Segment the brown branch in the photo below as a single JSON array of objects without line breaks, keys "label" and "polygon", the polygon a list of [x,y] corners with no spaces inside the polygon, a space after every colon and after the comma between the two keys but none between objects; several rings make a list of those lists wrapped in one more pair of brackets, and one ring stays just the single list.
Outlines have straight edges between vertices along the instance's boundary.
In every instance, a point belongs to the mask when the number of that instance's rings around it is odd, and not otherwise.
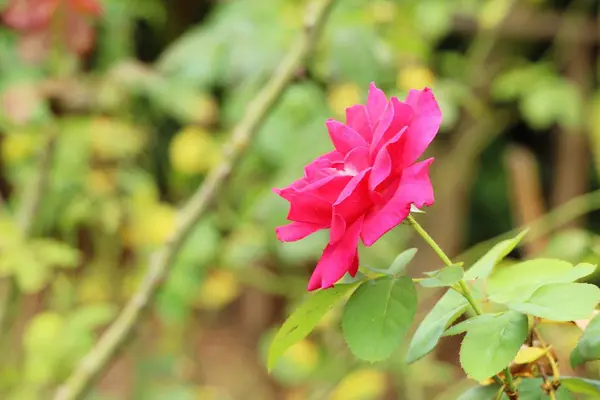
[{"label": "brown branch", "polygon": [[210,204],[231,173],[234,167],[245,152],[257,131],[293,78],[298,68],[302,66],[306,57],[312,50],[327,19],[335,0],[323,0],[311,8],[308,13],[303,33],[290,48],[289,52],[265,86],[249,104],[244,116],[235,129],[225,149],[222,162],[211,171],[202,185],[187,203],[180,214],[178,227],[172,236],[151,257],[147,271],[141,285],[116,319],[108,328],[71,375],[55,394],[54,400],[66,400],[81,399],[104,370],[108,367],[142,318],[142,314],[152,301],[162,281],[166,278],[179,251],[196,224],[206,212]]},{"label": "brown branch", "polygon": [[[546,209],[540,181],[539,166],[534,154],[524,147],[515,145],[508,148],[505,155],[505,165],[507,169],[509,181],[509,191],[511,203],[513,211],[514,220],[516,226],[526,226],[544,215]],[[533,255],[538,253],[546,247],[547,241],[546,237],[540,236],[535,240],[525,244],[525,252],[529,255]]]}]

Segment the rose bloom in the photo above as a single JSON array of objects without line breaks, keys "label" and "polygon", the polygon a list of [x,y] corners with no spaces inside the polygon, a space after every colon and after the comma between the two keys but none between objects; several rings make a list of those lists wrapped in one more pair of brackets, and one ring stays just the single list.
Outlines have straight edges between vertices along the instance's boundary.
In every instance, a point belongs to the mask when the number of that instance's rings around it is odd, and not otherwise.
[{"label": "rose bloom", "polygon": [[84,54],[90,50],[94,42],[94,30],[92,24],[92,19],[98,17],[101,12],[101,6],[98,0],[10,0],[7,8],[2,15],[3,22],[8,26],[23,33],[18,47],[22,56],[26,61],[41,61],[47,56],[48,52],[54,45],[54,40],[58,40],[69,51],[76,54]]},{"label": "rose bloom", "polygon": [[358,243],[361,239],[365,246],[371,246],[383,235],[406,219],[410,212],[411,204],[419,208],[434,204],[434,195],[429,176],[429,167],[434,158],[416,162],[437,134],[441,121],[441,113],[431,89],[411,90],[404,103],[393,96],[389,101],[381,90],[371,83],[366,105],[357,105],[346,108],[346,124],[331,119],[325,122],[335,150],[320,156],[304,168],[304,177],[283,188],[274,191],[290,203],[288,218],[292,223],[277,228],[276,233],[279,240],[286,242],[299,240],[321,229],[330,229],[329,241],[313,273],[308,285],[309,291],[331,287],[348,272],[353,277],[359,270]]}]

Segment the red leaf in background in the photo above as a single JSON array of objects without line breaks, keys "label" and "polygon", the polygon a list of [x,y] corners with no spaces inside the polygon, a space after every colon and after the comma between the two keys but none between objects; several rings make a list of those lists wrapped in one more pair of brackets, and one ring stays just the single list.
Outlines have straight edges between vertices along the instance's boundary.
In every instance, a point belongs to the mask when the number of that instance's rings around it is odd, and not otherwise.
[{"label": "red leaf in background", "polygon": [[76,54],[84,54],[93,48],[95,36],[91,19],[100,15],[102,10],[100,2],[96,0],[10,0],[8,7],[2,16],[3,21],[12,28],[23,33],[19,47],[19,52],[25,61],[38,62],[44,59],[55,41],[64,44],[69,51]]},{"label": "red leaf in background", "polygon": [[11,0],[7,8],[2,17],[6,24],[14,29],[22,31],[30,31],[34,30],[45,29],[53,16],[61,0]]}]

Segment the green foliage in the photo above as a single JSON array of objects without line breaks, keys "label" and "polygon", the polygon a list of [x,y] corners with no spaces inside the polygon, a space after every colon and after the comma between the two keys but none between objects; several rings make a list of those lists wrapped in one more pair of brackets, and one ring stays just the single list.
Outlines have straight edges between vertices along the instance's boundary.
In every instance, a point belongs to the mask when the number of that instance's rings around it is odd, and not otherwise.
[{"label": "green foliage", "polygon": [[417,251],[416,247],[404,251],[399,254],[394,260],[388,269],[381,269],[370,267],[365,266],[364,268],[379,274],[389,275],[393,275],[397,276],[403,274],[408,264],[414,257]]},{"label": "green foliage", "polygon": [[463,279],[464,273],[463,269],[461,265],[451,265],[440,270],[427,273],[430,277],[423,280],[419,282],[421,286],[426,287],[449,287],[454,285]]},{"label": "green foliage", "polygon": [[415,333],[411,341],[406,358],[406,363],[412,363],[420,359],[433,350],[437,344],[447,326],[453,323],[469,306],[467,301],[461,294],[449,289],[435,305],[420,324]]},{"label": "green foliage", "polygon": [[21,290],[29,293],[38,291],[48,284],[52,277],[54,268],[74,268],[80,263],[80,255],[78,251],[64,243],[51,239],[40,238],[27,240],[21,237],[14,226],[6,220],[2,225],[3,232],[0,244],[3,255],[0,261],[0,275],[7,276],[14,276]]},{"label": "green foliage", "polygon": [[586,362],[600,359],[600,313],[590,320],[585,329],[575,348],[572,352],[570,358],[570,362],[573,367],[578,366]]},{"label": "green foliage", "polygon": [[[524,379],[518,384],[519,396],[520,399],[531,400],[545,400],[550,398],[543,389],[542,386],[543,382],[542,379]],[[571,393],[564,387],[561,387],[556,390],[555,396],[557,400],[575,400]],[[505,395],[502,399],[506,399]]]},{"label": "green foliage", "polygon": [[486,287],[489,298],[493,301],[499,303],[504,303],[524,301],[532,295],[536,290],[545,285],[556,283],[567,283],[572,282],[589,275],[595,271],[596,266],[586,263],[574,266],[567,262],[555,259],[549,259],[539,258],[514,264],[507,267],[496,269],[487,282]]},{"label": "green foliage", "polygon": [[501,393],[502,388],[498,385],[494,384],[490,384],[492,385],[474,387],[466,391],[459,396],[456,400],[493,400],[497,399],[499,393]]},{"label": "green foliage", "polygon": [[496,313],[492,314],[487,314],[477,315],[473,317],[458,323],[449,328],[444,332],[443,336],[450,336],[455,335],[466,332],[470,329],[474,327],[484,325],[502,315],[504,313]]},{"label": "green foliage", "polygon": [[507,304],[509,308],[521,312],[538,317],[556,321],[569,321],[586,318],[590,316],[592,312],[600,301],[600,289],[596,286],[590,284],[576,283],[559,283],[545,285],[536,290],[528,299],[522,302],[516,302]]},{"label": "green foliage", "polygon": [[526,315],[512,311],[508,311],[487,319],[484,323],[470,326],[462,343],[460,353],[460,362],[467,375],[479,381],[486,379],[503,370],[515,357],[528,334],[528,320]]},{"label": "green foliage", "polygon": [[583,105],[581,96],[577,88],[571,83],[559,77],[550,65],[541,63],[533,65],[527,65],[505,72],[496,79],[493,86],[495,97],[504,100],[518,100],[520,109],[523,115],[532,126],[537,129],[547,129],[555,122],[569,127],[581,125],[583,117],[582,113]]},{"label": "green foliage", "polygon": [[464,279],[468,281],[487,277],[491,274],[494,267],[515,248],[526,234],[528,230],[524,230],[515,237],[516,238],[504,240],[498,243],[493,247],[467,270],[465,274]]},{"label": "green foliage", "polygon": [[307,336],[312,331],[323,316],[330,309],[345,295],[352,289],[356,287],[356,284],[346,284],[336,286],[326,290],[322,290],[309,297],[307,301],[300,306],[284,323],[280,328],[272,342],[269,351],[267,364],[269,370],[273,369],[278,359],[287,349]]},{"label": "green foliage", "polygon": [[24,334],[24,347],[27,355],[24,367],[24,375],[28,383],[34,386],[39,386],[52,383],[58,379],[64,378],[64,374],[72,368],[92,345],[94,341],[94,330],[114,318],[117,310],[115,306],[108,304],[96,304],[79,308],[65,315],[52,312],[38,313],[28,325]]},{"label": "green foliage", "polygon": [[345,340],[353,354],[361,359],[373,362],[386,359],[396,350],[411,324],[415,314],[417,305],[417,297],[415,287],[410,277],[392,277],[386,276],[365,282],[352,294],[345,307],[342,319],[342,328]]},{"label": "green foliage", "polygon": [[387,272],[391,275],[397,275],[402,274],[405,270],[408,264],[413,259],[416,254],[417,250],[416,248],[412,248],[405,250],[398,255],[390,266]]},{"label": "green foliage", "polygon": [[587,379],[578,377],[561,377],[561,385],[566,389],[572,393],[577,394],[589,395],[591,399],[596,398],[600,395],[600,381],[596,380]]}]

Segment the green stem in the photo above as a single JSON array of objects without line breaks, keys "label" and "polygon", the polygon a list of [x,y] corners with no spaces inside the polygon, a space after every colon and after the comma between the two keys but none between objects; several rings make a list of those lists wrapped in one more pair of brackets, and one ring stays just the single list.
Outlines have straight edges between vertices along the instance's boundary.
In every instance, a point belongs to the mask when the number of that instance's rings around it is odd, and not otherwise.
[{"label": "green stem", "polygon": [[[446,266],[450,266],[454,264],[445,253],[435,241],[411,215],[409,215],[406,220],[424,240],[435,252],[440,258]],[[470,289],[464,279],[459,280],[460,291],[463,296],[469,303],[477,315],[482,315],[483,313],[473,297]],[[496,374],[493,379],[498,383],[504,385],[507,392],[516,393],[516,389],[514,385],[513,378],[509,367],[504,369],[505,379],[505,384]]]},{"label": "green stem", "polygon": [[[435,241],[411,215],[407,216],[407,220],[410,224],[415,230],[435,252],[445,264],[447,266],[453,265],[453,263],[449,257],[445,253]],[[482,311],[475,301],[468,286],[467,285],[464,279],[459,281],[461,293],[469,303],[477,315],[481,315]]]},{"label": "green stem", "polygon": [[411,215],[407,216],[407,220],[415,230],[425,241],[435,252],[446,265],[449,266],[454,265],[450,259],[439,246],[435,241]]},{"label": "green stem", "polygon": [[510,390],[511,393],[515,393],[516,392],[516,388],[514,384],[513,378],[509,367],[506,367],[504,371],[504,372],[506,379],[506,383],[508,390]]}]

